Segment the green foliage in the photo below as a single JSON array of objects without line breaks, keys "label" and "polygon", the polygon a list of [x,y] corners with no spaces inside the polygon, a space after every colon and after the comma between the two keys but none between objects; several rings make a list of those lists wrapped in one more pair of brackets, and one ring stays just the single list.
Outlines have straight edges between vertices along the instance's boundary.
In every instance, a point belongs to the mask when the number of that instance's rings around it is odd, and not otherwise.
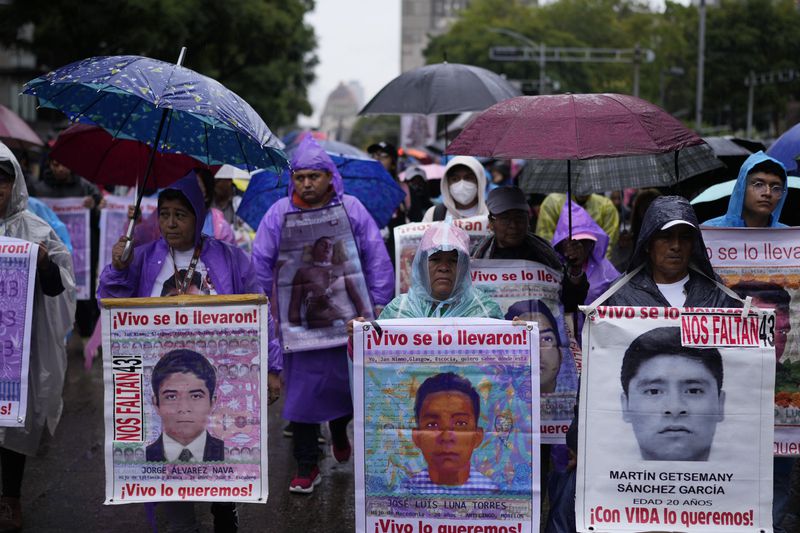
[{"label": "green foliage", "polygon": [[[176,60],[181,46],[187,46],[188,51],[184,66],[216,79],[247,100],[273,129],[293,122],[298,113],[310,114],[311,108],[307,98],[307,88],[313,79],[315,36],[312,28],[303,22],[304,15],[313,8],[313,0],[117,0],[111,3],[98,0],[13,0],[9,5],[0,5],[0,43],[31,50],[44,69],[52,69],[89,56],[130,54],[148,56],[171,62]],[[31,42],[18,39],[18,28],[27,23],[34,23],[34,34]]]},{"label": "green foliage", "polygon": [[[640,47],[655,50],[655,62],[642,64],[640,71],[640,97],[659,104],[663,82],[665,109],[688,121],[694,117],[697,64],[698,8],[668,1],[663,12],[652,11],[648,2],[640,0],[560,0],[540,6],[528,6],[517,0],[474,0],[445,34],[433,38],[425,52],[428,63],[440,62],[446,56],[449,61],[479,65],[514,79],[536,79],[540,75],[537,62],[497,62],[489,60],[489,48],[493,46],[524,46],[520,40],[495,32],[489,28],[504,28],[524,35],[532,41],[554,47],[632,48],[638,43]],[[707,7],[704,113],[707,122],[734,131],[745,127],[748,89],[743,82],[749,71],[762,72],[796,67],[796,44],[800,38],[800,11],[793,0],[721,0],[720,5]],[[561,83],[560,92],[633,92],[633,67],[625,64],[547,63],[546,74]],[[756,91],[756,126],[765,130],[782,118],[788,101],[799,96],[800,83],[759,86]],[[682,75],[669,74],[673,66],[684,70]]]},{"label": "green foliage", "polygon": [[399,145],[400,127],[400,117],[395,115],[375,115],[360,117],[356,122],[353,128],[349,141],[350,144],[363,149],[374,143],[382,141],[390,142],[396,146]]}]

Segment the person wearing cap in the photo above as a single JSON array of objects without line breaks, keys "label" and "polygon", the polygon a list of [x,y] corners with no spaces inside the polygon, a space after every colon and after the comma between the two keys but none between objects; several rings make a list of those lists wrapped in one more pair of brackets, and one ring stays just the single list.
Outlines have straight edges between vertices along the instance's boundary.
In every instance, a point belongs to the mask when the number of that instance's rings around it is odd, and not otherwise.
[{"label": "person wearing cap", "polygon": [[445,174],[440,184],[443,203],[429,208],[423,218],[422,222],[428,222],[488,215],[485,199],[485,194],[487,178],[483,167],[476,158],[469,156],[456,156],[449,160],[445,169]]},{"label": "person wearing cap", "polygon": [[787,196],[787,171],[781,162],[760,151],[749,156],[741,167],[729,201],[728,209],[725,215],[706,221],[702,225],[720,227],[787,227],[778,221]]},{"label": "person wearing cap", "polygon": [[529,208],[522,190],[517,187],[499,187],[490,192],[486,201],[491,234],[479,242],[472,251],[472,257],[482,259],[520,259],[536,262],[558,271],[564,271],[561,296],[565,312],[574,312],[579,304],[583,304],[589,289],[589,284],[582,268],[585,257],[584,251],[580,244],[574,241],[565,244],[570,262],[564,265],[556,252],[548,242],[529,231]]},{"label": "person wearing cap", "polygon": [[426,171],[417,165],[407,168],[404,174],[404,181],[408,187],[410,200],[407,212],[408,222],[421,222],[425,213],[433,204],[430,198],[427,184],[428,180]]},{"label": "person wearing cap", "polygon": [[214,176],[214,189],[212,206],[220,211],[228,224],[233,225],[237,222],[236,212],[241,202],[241,197],[237,193],[239,192],[233,182],[234,177],[244,179],[249,179],[249,173],[239,169],[231,165],[226,164],[221,166]]},{"label": "person wearing cap", "polygon": [[368,154],[375,160],[379,161],[388,172],[397,180],[397,174],[398,151],[397,149],[393,144],[383,141],[371,144],[367,149]]},{"label": "person wearing cap", "polygon": [[[787,174],[785,168],[781,162],[760,151],[749,156],[741,167],[729,201],[728,209],[725,215],[707,221],[702,225],[718,227],[787,227],[778,221],[787,196]],[[776,533],[783,533],[786,529],[781,525],[789,510],[789,504],[791,481],[791,473],[797,460],[791,457],[775,457],[773,467],[773,528]]]},{"label": "person wearing cap", "polygon": [[[571,210],[571,237],[568,208],[566,203],[562,210],[552,242],[554,248],[567,264],[579,267],[585,273],[589,286],[587,297],[583,303],[589,304],[606,290],[614,280],[619,277],[619,273],[610,261],[605,257],[609,240],[608,236],[597,224],[584,209],[574,202],[570,202]],[[571,240],[580,244],[570,246]]]},{"label": "person wearing cap", "polygon": [[714,282],[720,282],[706,254],[706,249],[694,210],[686,199],[678,196],[661,196],[654,200],[645,214],[641,229],[626,273],[629,277],[628,281],[621,279],[614,283],[615,292],[598,305],[668,307],[741,307],[742,303],[728,295]]},{"label": "person wearing cap", "polygon": [[[600,194],[576,195],[572,199],[585,209],[609,237],[609,250],[606,256],[610,258],[610,250],[616,247],[619,236],[619,213],[611,200]],[[560,214],[566,201],[566,194],[560,193],[551,193],[545,198],[540,207],[535,233],[548,241],[552,240]]]},{"label": "person wearing cap", "polygon": [[393,144],[383,141],[370,145],[367,149],[368,154],[382,165],[398,184],[404,192],[405,196],[403,201],[393,213],[391,218],[385,228],[381,228],[387,251],[393,266],[395,261],[395,253],[394,228],[405,224],[409,221],[407,216],[407,212],[410,206],[410,192],[408,186],[404,183],[399,181],[397,169],[398,157],[398,150]]}]

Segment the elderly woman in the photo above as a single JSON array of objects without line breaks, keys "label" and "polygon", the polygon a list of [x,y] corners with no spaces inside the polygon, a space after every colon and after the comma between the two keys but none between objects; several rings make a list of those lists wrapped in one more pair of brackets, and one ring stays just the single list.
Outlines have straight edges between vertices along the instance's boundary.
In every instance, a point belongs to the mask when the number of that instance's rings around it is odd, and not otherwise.
[{"label": "elderly woman", "polygon": [[0,235],[29,241],[39,246],[33,302],[27,391],[28,397],[28,411],[24,427],[3,429],[0,433],[0,469],[2,473],[2,498],[0,502],[0,531],[19,529],[22,525],[20,494],[26,457],[35,455],[46,428],[52,434],[57,426],[62,410],[62,391],[67,364],[64,338],[72,326],[75,309],[75,284],[70,252],[47,223],[27,210],[28,193],[21,167],[12,152],[0,142]]},{"label": "elderly woman", "polygon": [[424,233],[412,264],[412,275],[411,286],[407,294],[403,294],[393,299],[382,311],[380,319],[398,318],[451,317],[482,317],[504,319],[503,314],[497,304],[480,290],[472,286],[469,259],[469,237],[465,231],[448,223],[440,222],[432,225]]}]

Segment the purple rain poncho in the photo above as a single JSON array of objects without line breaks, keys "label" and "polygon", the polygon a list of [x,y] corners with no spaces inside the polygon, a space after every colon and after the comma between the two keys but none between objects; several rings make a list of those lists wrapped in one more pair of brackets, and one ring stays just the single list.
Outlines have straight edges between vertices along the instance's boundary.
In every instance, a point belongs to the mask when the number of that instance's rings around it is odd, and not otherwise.
[{"label": "purple rain poncho", "polygon": [[[584,209],[574,202],[571,202],[572,210],[572,235],[592,234],[597,240],[588,261],[585,272],[589,283],[589,289],[584,304],[590,304],[599,296],[619,277],[619,273],[610,261],[606,260],[606,253],[609,242],[609,237],[605,232]],[[566,201],[558,220],[552,241],[553,247],[557,249],[559,243],[569,238],[569,226]]]},{"label": "purple rain poncho", "polygon": [[[286,385],[283,417],[288,420],[304,423],[317,423],[332,420],[352,413],[346,346],[318,350],[295,352],[285,358],[284,379]],[[292,157],[291,168],[295,170],[308,169],[326,170],[331,173],[334,193],[329,204],[342,203],[348,216],[362,265],[362,269],[373,305],[382,306],[391,301],[394,290],[394,272],[383,240],[373,218],[356,197],[344,194],[343,180],[332,160],[310,136],[304,138]],[[275,270],[285,213],[302,210],[294,202],[294,186],[290,179],[288,187],[288,196],[279,200],[270,207],[259,225],[253,247],[253,263],[260,285],[268,296],[272,295]]]},{"label": "purple rain poncho", "polygon": [[[97,298],[113,298],[150,297],[155,282],[169,253],[169,247],[162,236],[158,240],[134,248],[134,258],[126,270],[118,270],[111,264],[106,265],[101,274],[97,291]],[[258,294],[262,292],[258,284],[250,261],[245,252],[234,246],[205,235],[200,259],[205,265],[217,294]],[[195,176],[192,173],[166,188],[180,191],[189,201],[193,208],[197,220],[204,220],[206,215],[203,197]],[[268,346],[268,368],[270,372],[280,372],[282,368],[282,353],[271,314],[268,314],[269,341]],[[195,244],[201,240],[202,224],[195,223]]]}]

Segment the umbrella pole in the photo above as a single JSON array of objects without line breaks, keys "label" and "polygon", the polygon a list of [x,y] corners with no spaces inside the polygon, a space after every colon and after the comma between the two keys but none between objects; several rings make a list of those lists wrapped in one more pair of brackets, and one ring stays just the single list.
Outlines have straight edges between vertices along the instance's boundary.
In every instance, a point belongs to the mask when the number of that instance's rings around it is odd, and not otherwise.
[{"label": "umbrella pole", "polygon": [[568,221],[569,239],[572,240],[572,213],[571,206],[572,198],[571,175],[571,160],[567,159],[567,164],[568,178],[567,197],[568,217]]},{"label": "umbrella pole", "polygon": [[[121,257],[122,262],[127,262],[133,250],[133,233],[137,216],[139,214],[140,206],[151,172],[161,135],[167,118],[170,114],[170,108],[163,109],[156,135],[148,162],[145,175],[141,189],[137,191],[137,197],[133,217],[130,221],[126,235],[127,241]],[[185,57],[187,48],[182,46],[176,65],[181,66]]]}]

